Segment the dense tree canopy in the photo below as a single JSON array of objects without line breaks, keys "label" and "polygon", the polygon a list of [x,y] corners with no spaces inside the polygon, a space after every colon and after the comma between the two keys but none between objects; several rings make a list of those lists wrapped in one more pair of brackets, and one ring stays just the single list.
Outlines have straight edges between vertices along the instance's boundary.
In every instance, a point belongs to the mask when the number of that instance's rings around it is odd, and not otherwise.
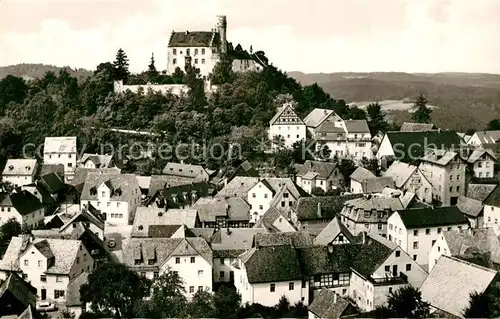
[{"label": "dense tree canopy", "polygon": [[430,123],[432,110],[427,106],[428,101],[427,100],[422,93],[416,99],[414,103],[415,112],[412,115],[412,120],[418,123]]}]

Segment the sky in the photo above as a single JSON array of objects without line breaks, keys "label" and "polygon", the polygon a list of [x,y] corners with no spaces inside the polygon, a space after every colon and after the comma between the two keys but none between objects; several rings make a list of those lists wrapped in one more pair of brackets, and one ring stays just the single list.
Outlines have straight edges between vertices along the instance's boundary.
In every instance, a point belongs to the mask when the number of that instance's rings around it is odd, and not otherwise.
[{"label": "sky", "polygon": [[94,69],[99,63],[113,60],[117,50],[123,47],[129,58],[131,71],[138,72],[146,69],[153,53],[159,70],[165,70],[168,40],[172,31],[208,31],[215,26],[217,15],[227,15],[228,40],[247,49],[252,45],[253,50],[263,50],[274,65],[285,71],[301,71],[306,73],[355,72],[467,72],[500,73],[500,0],[261,0],[0,0],[0,66],[22,63],[38,63]]}]

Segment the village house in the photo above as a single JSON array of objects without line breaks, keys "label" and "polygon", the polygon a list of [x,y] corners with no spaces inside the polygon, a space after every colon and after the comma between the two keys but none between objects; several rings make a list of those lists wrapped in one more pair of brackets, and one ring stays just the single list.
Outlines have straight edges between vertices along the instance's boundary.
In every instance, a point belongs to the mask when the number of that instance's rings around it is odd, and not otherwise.
[{"label": "village house", "polygon": [[212,292],[212,283],[213,255],[212,250],[206,240],[200,237],[190,238],[131,238],[123,252],[123,263],[142,276],[151,279],[157,278],[163,273],[169,270],[176,272],[182,278],[187,297],[190,299],[197,291],[203,291]]},{"label": "village house", "polygon": [[408,193],[404,196],[401,196],[381,195],[376,196],[372,195],[368,195],[346,201],[340,215],[341,221],[353,235],[357,235],[362,232],[366,232],[372,234],[377,234],[386,238],[387,230],[387,222],[389,217],[396,211],[407,208],[411,204],[413,194]]},{"label": "village house", "polygon": [[429,271],[431,271],[442,255],[452,257],[458,257],[466,255],[473,255],[479,253],[484,253],[489,255],[490,261],[497,265],[500,265],[500,241],[492,228],[468,229],[445,231],[439,237],[429,253]]},{"label": "village house", "polygon": [[59,228],[59,234],[70,234],[76,228],[78,223],[83,223],[85,226],[87,228],[101,240],[104,240],[104,221],[101,214],[93,206],[84,205],[81,211],[75,214],[72,218]]},{"label": "village house", "polygon": [[494,168],[496,160],[496,156],[492,150],[488,149],[483,149],[479,150],[474,150],[468,158],[467,163],[471,166],[474,177],[479,178],[490,178],[494,177]]},{"label": "village house", "polygon": [[19,192],[15,191],[11,193],[4,193],[0,192],[0,225],[5,223],[10,219],[15,219],[20,225],[34,228],[43,223],[45,209],[42,203],[33,195],[27,191],[21,191]]},{"label": "village house", "polygon": [[312,234],[317,235],[330,223],[332,219],[340,213],[344,207],[344,203],[352,199],[364,196],[360,194],[354,194],[352,195],[347,195],[343,196],[339,195],[335,196],[305,197],[299,199],[291,214],[291,219],[297,230],[310,232]]},{"label": "village house", "polygon": [[386,177],[390,177],[394,182],[395,189],[413,193],[424,203],[432,203],[432,186],[431,184],[417,166],[398,161],[394,161],[392,164],[383,175]]},{"label": "village house", "polygon": [[397,244],[422,266],[428,266],[429,254],[433,245],[441,235],[443,231],[459,230],[469,228],[468,220],[456,206],[449,207],[425,208],[400,210],[392,214],[387,221],[388,225],[387,234],[389,240]]},{"label": "village house", "polygon": [[217,229],[224,228],[248,228],[250,220],[250,206],[243,198],[236,196],[231,197],[209,197],[199,198],[191,208],[197,210],[201,223],[201,227],[206,228],[213,228]]},{"label": "village house", "polygon": [[58,174],[54,173],[50,173],[39,177],[34,183],[22,186],[21,189],[29,192],[35,196],[46,208],[46,214],[52,213],[57,207],[58,202],[64,194],[65,189],[65,185],[63,180]]},{"label": "village house", "polygon": [[500,236],[500,223],[499,225],[500,217],[500,187],[497,186],[485,199],[483,202],[484,206],[483,211],[484,216],[483,219],[483,227],[487,228],[488,227],[492,227],[496,234]]},{"label": "village house", "polygon": [[36,288],[25,281],[15,273],[11,273],[0,285],[0,317],[4,318],[8,318],[8,316],[13,316],[13,318],[17,318],[29,307],[36,307]]},{"label": "village house", "polygon": [[356,307],[348,300],[342,297],[338,294],[326,288],[323,288],[314,299],[308,308],[308,319],[333,318],[340,318],[346,316],[353,315],[357,313]]},{"label": "village house", "polygon": [[364,311],[372,311],[378,306],[386,304],[389,293],[409,284],[415,287],[419,287],[424,281],[427,276],[427,272],[419,265],[400,247],[396,244],[378,235],[370,234],[364,237],[363,243],[356,256],[351,267],[352,273],[350,280],[349,296],[354,300],[359,308]]},{"label": "village house", "polygon": [[438,261],[421,286],[420,289],[422,300],[430,304],[431,312],[431,316],[435,313],[442,318],[464,318],[463,312],[469,305],[471,292],[481,294],[486,291],[489,287],[493,286],[493,282],[497,276],[497,272],[493,270],[449,256],[441,256]]},{"label": "village house", "polygon": [[301,301],[304,305],[308,305],[309,299],[309,283],[303,280],[303,276],[297,251],[292,245],[272,246],[260,247],[257,245],[238,256],[237,260],[234,263],[234,283],[238,292],[241,294],[241,301],[243,304],[248,303],[258,303],[262,305],[272,307],[276,305],[282,296],[285,296],[289,301],[291,305]]},{"label": "village house", "polygon": [[113,163],[113,156],[111,155],[104,155],[84,153],[78,161],[78,166],[81,167],[92,169],[105,168],[111,168],[114,166]]},{"label": "village house", "polygon": [[216,190],[214,186],[205,181],[198,182],[191,182],[186,184],[182,184],[174,186],[168,185],[164,189],[159,190],[146,200],[145,199],[144,205],[149,207],[164,208],[164,209],[173,208],[187,209],[197,202],[198,199],[205,197],[209,197],[214,195]]},{"label": "village house", "polygon": [[468,218],[471,228],[482,228],[484,224],[484,215],[483,211],[484,207],[482,201],[471,198],[464,196],[460,196],[456,205],[463,214]]},{"label": "village house", "polygon": [[461,142],[461,138],[453,131],[444,131],[438,130],[436,131],[402,132],[392,131],[385,134],[381,142],[377,152],[376,157],[382,165],[382,167],[388,167],[392,161],[396,160],[407,163],[411,163],[417,161],[423,157],[427,148],[440,149],[459,149]]},{"label": "village house", "polygon": [[195,165],[179,163],[170,162],[166,164],[166,165],[162,172],[165,175],[169,176],[173,176],[183,178],[189,178],[193,181],[208,181],[213,173],[208,171],[200,165]]},{"label": "village house", "polygon": [[224,187],[236,177],[238,176],[253,177],[259,177],[259,173],[258,172],[251,164],[248,160],[244,160],[238,167],[231,175],[227,176],[224,180]]},{"label": "village house", "polygon": [[46,137],[44,145],[43,164],[59,164],[64,165],[64,172],[66,181],[70,181],[73,179],[77,161],[77,137]]},{"label": "village house", "polygon": [[135,175],[131,174],[111,174],[89,173],[86,178],[84,187],[81,194],[80,203],[82,210],[85,204],[91,205],[101,212],[106,224],[119,225],[127,225],[132,222],[137,207],[141,205],[141,192]]},{"label": "village house", "polygon": [[220,229],[214,233],[210,240],[213,253],[213,278],[215,282],[234,282],[234,274],[235,268],[233,265],[239,255],[252,248],[254,236],[259,233],[264,233],[268,231],[264,228],[228,228],[224,229]]},{"label": "village house", "polygon": [[[345,132],[343,128],[344,123],[341,117],[336,114],[333,110],[329,109],[324,109],[316,108],[310,112],[304,119],[304,123],[306,124],[308,130],[313,136],[317,136],[317,129],[322,125],[328,123],[332,124],[331,127],[342,128],[342,132]],[[345,141],[345,135],[344,138]]]},{"label": "village house", "polygon": [[339,217],[337,216],[331,220],[331,222],[315,237],[313,242],[315,246],[326,246],[330,244],[337,245],[353,243],[355,240],[355,238],[346,226],[341,222]]},{"label": "village house", "polygon": [[346,144],[347,154],[356,159],[366,158],[370,159],[374,156],[371,150],[371,139],[372,137],[366,120],[344,120],[344,126],[346,130]]},{"label": "village house", "polygon": [[499,142],[500,140],[500,130],[495,130],[497,131],[479,131],[475,132],[467,142],[467,144],[479,147],[491,144],[495,144]]},{"label": "village house", "polygon": [[285,216],[284,214],[274,207],[270,207],[258,221],[254,224],[253,228],[265,228],[269,232],[273,233],[280,232],[292,232],[296,230],[292,223],[290,219]]},{"label": "village house", "polygon": [[[344,122],[330,122],[326,121],[314,129],[314,133],[313,138],[317,141],[316,146],[316,152],[325,152],[325,147],[331,152],[329,157],[334,158],[343,158],[347,156],[347,147],[346,143],[347,135],[344,126]],[[326,157],[327,153],[320,153],[323,158]]]},{"label": "village house", "polygon": [[422,173],[432,185],[432,191],[433,201],[444,206],[456,205],[460,196],[465,195],[465,182],[466,162],[461,158],[459,154],[451,151],[441,150],[436,150],[430,151],[421,159],[421,161],[419,168]]},{"label": "village house", "polygon": [[2,175],[2,179],[1,179],[3,183],[10,183],[14,187],[18,187],[34,183],[37,170],[38,167],[36,159],[8,159],[5,165]]},{"label": "village house", "polygon": [[383,176],[379,177],[375,176],[372,172],[362,167],[357,167],[355,171],[350,175],[350,192],[354,194],[365,194],[380,193],[385,187],[394,188],[394,181],[391,177],[387,176]]},{"label": "village house", "polygon": [[312,194],[313,189],[318,188],[322,189],[323,192],[327,192],[340,186],[341,182],[343,178],[336,163],[323,162],[307,160],[304,164],[300,165],[301,164],[296,165],[297,172],[296,177],[296,183],[309,194]]},{"label": "village house", "polygon": [[269,140],[271,140],[273,148],[282,147],[291,148],[294,143],[299,142],[306,139],[306,126],[304,123],[296,113],[292,104],[290,103],[285,103],[282,107],[278,108],[277,112],[268,124],[270,125],[269,132]]},{"label": "village house", "polygon": [[64,302],[66,297],[66,293],[69,283],[83,272],[92,270],[94,261],[90,253],[80,240],[60,239],[46,239],[38,238],[32,239],[29,234],[22,237],[13,237],[2,260],[0,268],[0,276],[5,279],[10,270],[15,272],[37,289],[37,297],[41,300],[45,300],[49,299],[58,302]]}]

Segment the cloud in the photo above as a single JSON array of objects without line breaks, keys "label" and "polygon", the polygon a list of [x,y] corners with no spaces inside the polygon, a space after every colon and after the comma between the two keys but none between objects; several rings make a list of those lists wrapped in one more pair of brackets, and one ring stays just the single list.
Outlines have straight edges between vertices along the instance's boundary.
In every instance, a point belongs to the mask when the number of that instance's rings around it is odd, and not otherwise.
[{"label": "cloud", "polygon": [[[288,71],[295,70],[311,72],[375,71],[437,72],[446,71],[492,72],[500,73],[500,2],[496,0],[414,0],[360,1],[320,0],[310,3],[288,0],[255,0],[251,2],[226,0],[124,0],[103,2],[95,0],[9,0],[3,3],[0,48],[0,65],[28,62],[67,65],[92,69],[101,62],[113,60],[118,48],[123,48],[128,54],[132,71],[145,70],[154,51],[157,68],[165,69],[168,40],[172,30],[210,30],[215,24],[217,14],[228,14],[228,38],[235,44],[240,43],[247,49],[251,44],[254,50],[263,50],[278,67]],[[17,18],[22,13],[23,19]]]}]

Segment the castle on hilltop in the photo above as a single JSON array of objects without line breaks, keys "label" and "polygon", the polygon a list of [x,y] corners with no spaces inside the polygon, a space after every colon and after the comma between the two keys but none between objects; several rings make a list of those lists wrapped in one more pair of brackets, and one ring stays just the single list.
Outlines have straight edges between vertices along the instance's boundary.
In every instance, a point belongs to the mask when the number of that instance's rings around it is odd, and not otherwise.
[{"label": "castle on hilltop", "polygon": [[226,54],[233,60],[232,67],[234,72],[260,71],[267,66],[267,61],[262,50],[254,53],[250,47],[250,52],[243,50],[239,43],[234,49],[232,44],[227,39],[227,23],[226,16],[219,15],[217,18],[216,26],[209,31],[190,31],[178,32],[172,31],[168,46],[167,74],[172,75],[177,67],[184,71],[186,66],[189,65],[199,69],[202,76],[208,77],[222,54]]}]

